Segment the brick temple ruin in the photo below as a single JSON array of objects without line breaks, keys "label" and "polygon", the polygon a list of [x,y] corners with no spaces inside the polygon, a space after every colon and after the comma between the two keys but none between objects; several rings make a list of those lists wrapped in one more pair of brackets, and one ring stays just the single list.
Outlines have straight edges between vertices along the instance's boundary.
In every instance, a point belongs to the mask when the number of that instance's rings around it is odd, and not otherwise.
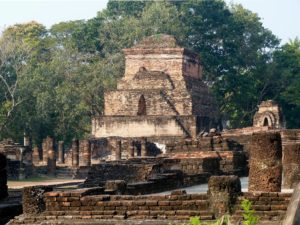
[{"label": "brick temple ruin", "polygon": [[[39,224],[42,220],[52,224],[58,224],[68,219],[82,224],[87,221],[97,224],[126,224],[134,224],[146,219],[149,224],[168,224],[168,221],[182,222],[192,216],[200,216],[201,220],[213,221],[224,213],[230,213],[235,221],[241,220],[241,211],[239,205],[243,199],[251,200],[259,216],[265,221],[281,221],[284,216],[292,193],[281,193],[282,188],[293,188],[300,182],[300,130],[285,129],[284,117],[278,104],[271,100],[262,102],[253,118],[253,126],[231,130],[219,130],[220,123],[217,105],[207,85],[203,82],[201,61],[197,55],[179,45],[174,37],[167,35],[157,35],[146,38],[131,48],[124,50],[125,58],[125,74],[118,82],[116,90],[104,92],[105,107],[103,116],[92,118],[91,138],[82,140],[74,139],[69,146],[50,137],[45,138],[40,146],[32,147],[27,136],[22,145],[6,140],[0,143],[0,154],[5,155],[8,163],[7,170],[8,178],[15,179],[39,175],[63,178],[81,178],[86,180],[75,190],[61,190],[50,187],[34,187],[23,190],[23,214],[9,224]],[[208,193],[190,194],[178,190],[166,195],[154,195],[158,193],[208,183]],[[242,192],[239,177],[249,176],[248,192]]]}]

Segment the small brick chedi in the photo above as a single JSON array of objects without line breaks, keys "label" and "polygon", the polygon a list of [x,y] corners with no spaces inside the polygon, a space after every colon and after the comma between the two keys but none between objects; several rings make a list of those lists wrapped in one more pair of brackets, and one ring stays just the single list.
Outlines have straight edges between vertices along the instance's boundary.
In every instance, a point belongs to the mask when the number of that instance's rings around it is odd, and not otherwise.
[{"label": "small brick chedi", "polygon": [[253,126],[256,127],[261,127],[266,126],[274,129],[279,129],[284,128],[284,121],[283,117],[282,112],[279,106],[275,101],[271,100],[266,100],[268,101],[264,101],[259,105],[259,109],[254,116],[253,121]]},{"label": "small brick chedi", "polygon": [[126,64],[124,77],[118,82],[116,90],[105,92],[105,106],[104,115],[93,119],[92,124],[92,134],[95,138],[112,137],[117,136],[126,138],[135,137],[196,137],[197,133],[211,128],[216,126],[218,114],[214,99],[210,93],[209,89],[206,84],[202,81],[202,68],[198,56],[194,53],[186,49],[179,46],[176,40],[173,36],[165,35],[154,35],[146,38],[130,49],[124,49]]}]

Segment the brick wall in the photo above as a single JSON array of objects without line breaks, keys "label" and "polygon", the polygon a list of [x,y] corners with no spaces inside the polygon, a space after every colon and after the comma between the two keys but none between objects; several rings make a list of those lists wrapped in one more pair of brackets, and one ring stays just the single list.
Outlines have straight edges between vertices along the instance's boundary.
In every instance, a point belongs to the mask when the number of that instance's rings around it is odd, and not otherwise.
[{"label": "brick wall", "polygon": [[[151,219],[180,220],[187,220],[192,216],[199,216],[203,220],[209,220],[214,219],[214,215],[209,209],[209,203],[207,194],[185,194],[181,192],[175,192],[171,195],[153,196],[117,196],[104,195],[94,196],[89,196],[85,189],[72,192],[53,192],[45,194],[46,206],[47,215],[58,217],[62,215],[75,215],[79,218],[86,219],[98,218],[99,219],[140,219],[138,220]],[[253,207],[256,211],[256,215],[260,216],[262,221],[271,220],[281,220],[285,214],[291,195],[288,193],[266,193],[261,192],[257,193],[244,193],[239,197],[234,210],[233,217],[236,221],[241,218],[241,213],[240,204],[243,199],[248,199],[253,202]]]},{"label": "brick wall", "polygon": [[283,220],[284,217],[291,197],[292,193],[269,192],[253,192],[255,193],[248,192],[244,192],[243,195],[239,197],[237,202],[236,205],[236,210],[234,214],[233,213],[233,218],[236,220],[241,220],[242,216],[242,210],[240,206],[241,203],[243,199],[247,199],[251,201],[252,203],[252,207],[255,211],[255,215],[259,216],[261,221],[269,220],[274,221],[278,221]]},{"label": "brick wall", "polygon": [[107,195],[97,196],[86,196],[85,191],[69,192],[63,192],[60,193],[56,192],[45,194],[47,215],[59,216],[62,213],[66,214],[76,211],[78,212],[79,217],[83,218],[120,219],[170,219],[186,220],[193,216],[200,216],[201,219],[206,220],[213,219],[212,213],[208,211],[208,203],[206,194],[178,194],[158,196],[111,196]]}]

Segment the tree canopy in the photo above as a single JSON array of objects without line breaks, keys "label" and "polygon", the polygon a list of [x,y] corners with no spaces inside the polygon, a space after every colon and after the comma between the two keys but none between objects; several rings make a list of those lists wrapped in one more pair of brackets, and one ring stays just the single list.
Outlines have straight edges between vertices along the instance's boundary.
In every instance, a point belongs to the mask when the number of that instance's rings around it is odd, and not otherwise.
[{"label": "tree canopy", "polygon": [[5,29],[0,37],[0,138],[11,137],[19,141],[25,131],[31,135],[36,145],[48,135],[69,141],[74,137],[82,138],[90,134],[91,117],[101,115],[103,110],[103,97],[104,91],[115,87],[117,81],[124,73],[124,57],[121,49],[130,47],[146,36],[162,33],[174,35],[182,45],[199,54],[203,65],[205,82],[212,88],[218,102],[223,120],[228,122],[230,129],[251,125],[253,116],[261,100],[276,99],[282,106],[286,116],[287,126],[293,128],[300,127],[300,94],[300,42],[298,38],[280,46],[278,38],[263,26],[258,15],[244,8],[240,5],[227,4],[222,0],[189,0],[187,1],[109,1],[106,9],[98,12],[97,16],[87,21],[81,20],[57,23],[47,30],[42,24],[34,22],[14,25]]}]

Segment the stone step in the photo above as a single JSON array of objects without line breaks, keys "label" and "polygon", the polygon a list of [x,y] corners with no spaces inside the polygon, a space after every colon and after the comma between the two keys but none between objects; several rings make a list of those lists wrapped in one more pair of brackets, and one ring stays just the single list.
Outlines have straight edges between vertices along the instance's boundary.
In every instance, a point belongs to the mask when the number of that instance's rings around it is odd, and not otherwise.
[{"label": "stone step", "polygon": [[[106,219],[83,219],[85,220],[70,219],[66,220],[62,219],[58,219],[54,220],[46,220],[38,221],[31,223],[24,223],[27,225],[44,225],[49,224],[54,225],[52,224],[69,225],[165,225],[169,223],[173,224],[173,225],[177,224],[181,224],[184,222],[189,222],[186,220],[187,221],[177,220],[170,220],[160,219],[152,220],[148,219],[130,220],[126,220]],[[202,222],[212,222],[216,222],[213,220],[202,220]]]},{"label": "stone step", "polygon": [[148,210],[141,210],[137,212],[136,210],[129,211],[122,213],[115,211],[116,212],[105,210],[103,211],[67,211],[69,212],[61,211],[49,211],[44,213],[40,218],[56,219],[60,217],[65,218],[66,218],[70,217],[75,218],[89,217],[104,216],[102,215],[114,217],[115,216],[122,216],[125,218],[134,218],[138,216],[154,217],[163,216],[169,217],[184,216],[190,217],[195,216],[199,216],[204,218],[202,219],[213,219],[214,217],[213,213],[207,210],[200,210],[202,211],[194,210],[166,210],[162,211]]}]

